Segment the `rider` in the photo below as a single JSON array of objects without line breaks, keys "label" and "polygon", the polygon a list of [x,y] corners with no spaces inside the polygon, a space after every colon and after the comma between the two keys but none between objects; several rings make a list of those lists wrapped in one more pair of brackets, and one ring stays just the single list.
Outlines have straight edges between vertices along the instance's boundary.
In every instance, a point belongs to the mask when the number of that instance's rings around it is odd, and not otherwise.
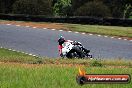
[{"label": "rider", "polygon": [[85,52],[89,53],[91,51],[86,49],[81,45],[81,43],[75,41],[69,40],[65,40],[65,38],[61,36],[58,40],[59,46],[58,44],[59,54],[61,56],[63,56],[62,51],[63,46],[61,45],[65,42],[68,42],[73,44],[76,45],[80,45]]},{"label": "rider", "polygon": [[58,44],[59,54],[61,56],[63,56],[62,51],[63,46],[61,45],[65,42],[69,42],[72,43],[74,41],[69,40],[65,40],[65,38],[61,36],[58,40],[59,46]]}]

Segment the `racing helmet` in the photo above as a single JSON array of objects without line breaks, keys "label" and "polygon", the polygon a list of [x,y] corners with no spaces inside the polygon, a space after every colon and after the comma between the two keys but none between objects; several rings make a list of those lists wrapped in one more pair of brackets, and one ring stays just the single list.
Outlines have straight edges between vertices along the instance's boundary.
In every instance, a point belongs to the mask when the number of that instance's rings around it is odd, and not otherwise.
[{"label": "racing helmet", "polygon": [[65,41],[65,39],[62,35],[58,40],[59,45],[62,45]]}]

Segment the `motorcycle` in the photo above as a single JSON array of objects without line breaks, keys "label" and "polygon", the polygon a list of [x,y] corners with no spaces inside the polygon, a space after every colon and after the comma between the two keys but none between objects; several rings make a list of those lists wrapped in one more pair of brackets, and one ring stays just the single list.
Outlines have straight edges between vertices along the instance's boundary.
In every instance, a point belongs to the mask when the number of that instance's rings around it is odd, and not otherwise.
[{"label": "motorcycle", "polygon": [[92,59],[93,56],[90,54],[90,50],[85,49],[80,42],[79,42],[73,41],[75,42],[70,43],[72,42],[65,42],[62,44],[63,48],[62,49],[62,53],[61,57],[74,58],[88,58]]}]

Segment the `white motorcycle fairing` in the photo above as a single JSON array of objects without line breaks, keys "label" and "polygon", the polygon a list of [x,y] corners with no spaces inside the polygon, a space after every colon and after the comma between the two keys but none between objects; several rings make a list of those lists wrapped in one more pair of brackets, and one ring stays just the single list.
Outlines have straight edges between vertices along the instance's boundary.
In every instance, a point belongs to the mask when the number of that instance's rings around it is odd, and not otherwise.
[{"label": "white motorcycle fairing", "polygon": [[61,45],[63,46],[62,50],[62,54],[65,56],[70,50],[73,50],[71,49],[75,46],[73,45],[69,42],[65,42]]}]

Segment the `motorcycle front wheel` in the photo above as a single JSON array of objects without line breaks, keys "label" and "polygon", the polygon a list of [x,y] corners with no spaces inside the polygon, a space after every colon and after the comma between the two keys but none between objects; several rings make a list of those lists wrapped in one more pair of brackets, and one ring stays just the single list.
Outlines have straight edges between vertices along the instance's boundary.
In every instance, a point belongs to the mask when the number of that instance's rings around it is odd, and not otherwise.
[{"label": "motorcycle front wheel", "polygon": [[67,54],[67,58],[84,58],[85,56],[81,50],[77,47],[75,47]]}]

